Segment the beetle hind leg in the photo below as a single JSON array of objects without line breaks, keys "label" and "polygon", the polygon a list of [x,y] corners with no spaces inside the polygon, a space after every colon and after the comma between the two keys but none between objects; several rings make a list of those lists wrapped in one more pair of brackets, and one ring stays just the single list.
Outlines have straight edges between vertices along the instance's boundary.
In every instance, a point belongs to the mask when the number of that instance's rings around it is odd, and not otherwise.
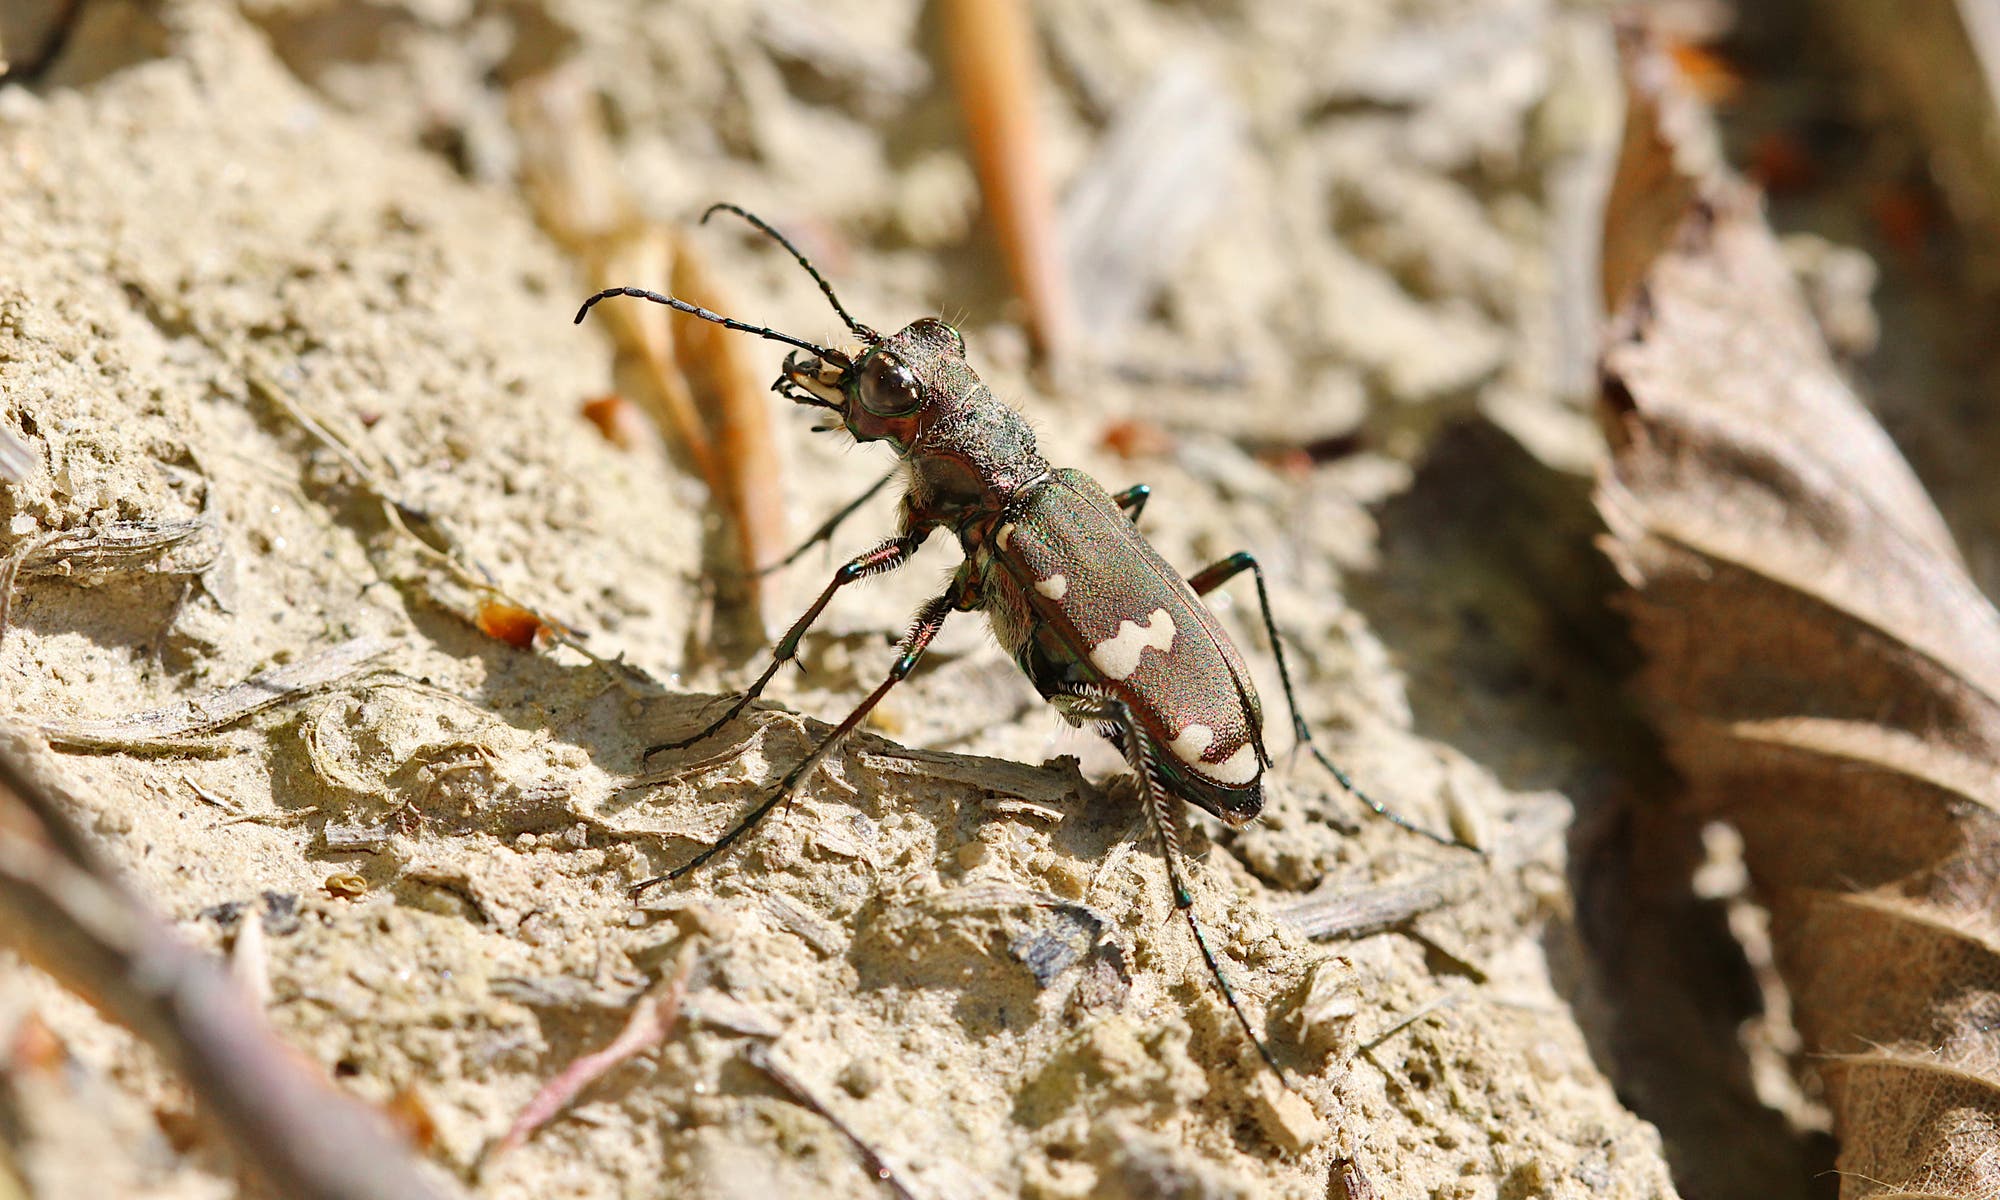
[{"label": "beetle hind leg", "polygon": [[1435,832],[1403,817],[1358,787],[1347,773],[1320,749],[1301,713],[1290,676],[1282,641],[1277,630],[1263,572],[1255,557],[1247,552],[1239,552],[1189,577],[1188,583],[1198,595],[1204,595],[1245,570],[1253,574],[1263,623],[1275,658],[1296,741],[1348,792],[1379,816],[1397,826],[1443,845],[1469,849],[1462,841]]},{"label": "beetle hind leg", "polygon": [[1157,775],[1153,745],[1125,703],[1114,696],[1096,691],[1085,691],[1054,698],[1058,713],[1075,725],[1094,724],[1120,747],[1139,784],[1149,817],[1167,867],[1175,906],[1184,918],[1201,955],[1226,1004],[1263,1060],[1283,1083],[1286,1076],[1261,1037],[1254,1030],[1196,916],[1188,868],[1172,806],[1172,797]]}]

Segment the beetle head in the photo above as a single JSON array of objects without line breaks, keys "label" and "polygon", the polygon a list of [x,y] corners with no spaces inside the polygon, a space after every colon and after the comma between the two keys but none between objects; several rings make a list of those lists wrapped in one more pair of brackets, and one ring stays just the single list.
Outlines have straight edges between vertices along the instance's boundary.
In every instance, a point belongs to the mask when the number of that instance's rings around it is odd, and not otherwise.
[{"label": "beetle head", "polygon": [[887,337],[856,321],[840,302],[829,283],[785,236],[761,219],[731,204],[716,204],[703,215],[704,222],[718,210],[736,214],[785,248],[812,278],[860,345],[852,349],[828,348],[770,328],[739,321],[675,297],[631,287],[606,289],[587,299],[575,317],[579,324],[596,303],[615,296],[642,298],[725,327],[794,346],[773,389],[796,402],[835,411],[844,427],[859,441],[889,440],[904,454],[919,441],[926,430],[961,409],[982,386],[965,361],[965,343],[956,329],[938,318],[924,318]]},{"label": "beetle head", "polygon": [[966,364],[963,338],[954,327],[937,318],[923,318],[888,336],[850,352],[838,350],[823,354],[796,352],[789,355],[775,389],[801,403],[834,410],[857,441],[889,440],[903,453],[920,440],[924,431],[948,412],[956,398],[963,397],[977,381]]}]

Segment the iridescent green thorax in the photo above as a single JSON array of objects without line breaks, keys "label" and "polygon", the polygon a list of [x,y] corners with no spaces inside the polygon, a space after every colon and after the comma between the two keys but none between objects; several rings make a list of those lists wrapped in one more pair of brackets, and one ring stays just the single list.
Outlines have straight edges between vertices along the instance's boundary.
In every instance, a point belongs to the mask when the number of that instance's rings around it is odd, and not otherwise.
[{"label": "iridescent green thorax", "polygon": [[888,441],[909,464],[911,476],[909,506],[928,515],[932,523],[956,528],[973,515],[998,512],[1050,470],[1038,451],[1033,430],[1019,414],[995,398],[966,360],[963,340],[956,330],[937,318],[923,318],[855,353],[815,359],[792,355],[780,383],[804,390],[806,402],[837,409],[848,432],[859,441]]}]

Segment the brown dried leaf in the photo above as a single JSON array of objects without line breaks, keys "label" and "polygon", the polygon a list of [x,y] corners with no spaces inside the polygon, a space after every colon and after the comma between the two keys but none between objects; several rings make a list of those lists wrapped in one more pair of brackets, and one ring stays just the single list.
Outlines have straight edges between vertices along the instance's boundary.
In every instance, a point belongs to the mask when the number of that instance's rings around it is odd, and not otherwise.
[{"label": "brown dried leaf", "polygon": [[[1835,369],[1752,195],[1739,185],[1709,177],[1669,224],[1656,203],[1610,212],[1606,246],[1658,248],[1633,274],[1604,356],[1604,413],[1614,457],[1598,493],[1612,557],[1633,590],[1625,605],[1649,661],[1639,680],[1698,813],[1734,823],[1772,928],[1800,1027],[1836,1118],[1844,1197],[1992,1195],[2000,1183],[2000,793],[2000,616],[1968,580],[1945,527],[1912,473]],[[1663,179],[1672,139],[1628,135],[1623,179]],[[1629,73],[1634,121],[1661,110],[1644,70]]]}]

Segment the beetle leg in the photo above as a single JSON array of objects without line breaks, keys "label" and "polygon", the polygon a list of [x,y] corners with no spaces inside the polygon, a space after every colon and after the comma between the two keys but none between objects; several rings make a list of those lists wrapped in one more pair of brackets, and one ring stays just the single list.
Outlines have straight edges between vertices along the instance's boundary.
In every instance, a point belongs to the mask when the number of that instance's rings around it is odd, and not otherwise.
[{"label": "beetle leg", "polygon": [[801,761],[782,778],[769,797],[724,835],[683,865],[662,876],[647,879],[631,888],[633,896],[658,883],[675,881],[709,861],[748,832],[791,796],[795,790],[868,714],[891,688],[908,676],[957,604],[957,587],[924,604],[900,646],[899,655],[886,678]]},{"label": "beetle leg", "polygon": [[1275,624],[1264,575],[1255,557],[1247,552],[1239,552],[1189,577],[1188,583],[1198,595],[1204,595],[1245,570],[1254,575],[1262,618],[1278,669],[1281,685],[1291,717],[1296,740],[1337,780],[1340,786],[1381,817],[1402,828],[1443,845],[1466,848],[1462,842],[1439,834],[1414,823],[1391,810],[1358,787],[1346,772],[1320,750],[1301,714],[1289,672],[1284,649]]},{"label": "beetle leg", "polygon": [[1152,491],[1150,485],[1141,483],[1132,486],[1112,496],[1114,502],[1136,526]]},{"label": "beetle leg", "polygon": [[906,563],[922,540],[920,533],[893,537],[840,567],[829,584],[774,648],[772,662],[754,683],[731,706],[722,716],[694,735],[676,741],[657,744],[647,749],[641,757],[648,758],[659,752],[683,749],[711,736],[735,718],[761,694],[785,663],[796,658],[803,635],[819,616],[840,588],[863,578],[895,569]]},{"label": "beetle leg", "polygon": [[840,525],[877,494],[904,470],[899,464],[872,485],[859,496],[835,512],[800,544],[778,561],[759,569],[756,574],[760,577],[774,573],[794,563],[815,545],[830,541]]},{"label": "beetle leg", "polygon": [[1123,701],[1103,692],[1088,691],[1053,699],[1061,716],[1075,724],[1095,722],[1107,732],[1116,731],[1130,768],[1137,777],[1167,867],[1176,909],[1182,914],[1213,979],[1232,1013],[1264,1061],[1284,1081],[1284,1072],[1253,1027],[1226,978],[1194,912],[1194,896],[1188,882],[1188,868],[1171,805],[1171,796],[1155,772],[1155,751],[1151,741]]}]

